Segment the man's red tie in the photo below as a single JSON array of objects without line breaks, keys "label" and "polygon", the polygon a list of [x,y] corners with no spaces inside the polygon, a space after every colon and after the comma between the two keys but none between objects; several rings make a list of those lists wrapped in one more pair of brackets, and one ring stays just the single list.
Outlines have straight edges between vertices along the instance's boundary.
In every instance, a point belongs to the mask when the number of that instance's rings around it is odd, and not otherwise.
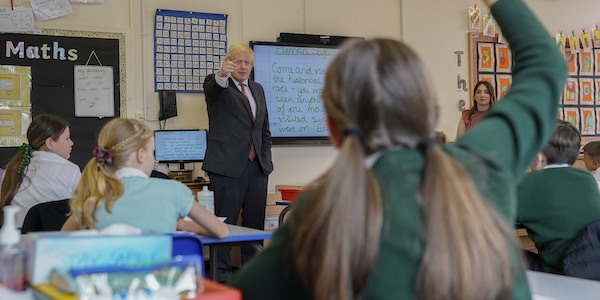
[{"label": "man's red tie", "polygon": [[[252,119],[253,122],[255,119],[255,117],[253,113],[252,112],[251,106],[247,94],[246,95],[245,85],[244,83],[240,83],[241,89],[242,94],[246,97],[246,101],[247,100],[250,107],[250,111]],[[256,152],[254,146],[254,144],[252,142],[250,149],[250,151],[248,157],[252,162],[254,160],[256,156]]]}]

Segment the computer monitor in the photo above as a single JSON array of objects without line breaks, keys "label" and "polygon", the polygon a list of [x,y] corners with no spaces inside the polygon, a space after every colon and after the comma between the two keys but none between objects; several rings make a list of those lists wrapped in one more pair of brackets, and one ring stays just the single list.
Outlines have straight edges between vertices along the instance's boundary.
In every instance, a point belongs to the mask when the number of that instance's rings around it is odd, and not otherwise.
[{"label": "computer monitor", "polygon": [[207,145],[207,131],[198,129],[178,129],[176,130],[158,130],[154,131],[155,142],[156,146],[155,153],[155,159],[160,163],[179,163],[182,171],[184,168],[184,163],[203,162]]}]

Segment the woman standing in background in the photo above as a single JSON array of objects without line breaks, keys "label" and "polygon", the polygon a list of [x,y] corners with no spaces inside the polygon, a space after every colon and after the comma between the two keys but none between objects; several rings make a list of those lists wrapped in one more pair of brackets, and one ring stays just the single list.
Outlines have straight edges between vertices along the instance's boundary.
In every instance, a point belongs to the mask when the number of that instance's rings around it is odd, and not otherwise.
[{"label": "woman standing in background", "polygon": [[456,136],[457,140],[461,136],[468,130],[474,126],[486,115],[489,110],[496,102],[496,97],[494,87],[488,81],[479,81],[475,86],[473,93],[473,106],[469,109],[463,110],[461,118],[459,122]]}]

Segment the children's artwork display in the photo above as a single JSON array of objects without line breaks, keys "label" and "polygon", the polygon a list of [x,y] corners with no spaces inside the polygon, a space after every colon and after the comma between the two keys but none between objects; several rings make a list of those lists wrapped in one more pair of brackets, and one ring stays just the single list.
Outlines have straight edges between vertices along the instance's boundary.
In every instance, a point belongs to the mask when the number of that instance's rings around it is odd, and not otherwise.
[{"label": "children's artwork display", "polygon": [[512,55],[508,44],[503,43],[499,43],[497,35],[493,36],[486,36],[479,32],[475,33],[473,32],[469,34],[470,45],[469,49],[470,65],[470,84],[471,88],[475,86],[478,81],[487,81],[494,87],[497,99],[500,99],[509,91],[512,80],[511,70],[512,66]]},{"label": "children's artwork display", "polygon": [[[562,98],[558,99],[559,105],[558,118],[571,122],[581,131],[583,143],[600,137],[600,43],[596,43],[596,39],[589,37],[584,42],[584,47],[578,42],[575,47],[571,47],[571,38],[557,39],[557,47],[564,51],[568,74]],[[501,100],[509,90],[512,82],[512,75],[511,71],[513,58],[508,44],[498,42],[498,36],[485,36],[481,33],[469,32],[470,88],[474,87],[477,81],[484,80],[490,82],[494,86],[497,98]],[[593,44],[591,48],[587,43]]]}]

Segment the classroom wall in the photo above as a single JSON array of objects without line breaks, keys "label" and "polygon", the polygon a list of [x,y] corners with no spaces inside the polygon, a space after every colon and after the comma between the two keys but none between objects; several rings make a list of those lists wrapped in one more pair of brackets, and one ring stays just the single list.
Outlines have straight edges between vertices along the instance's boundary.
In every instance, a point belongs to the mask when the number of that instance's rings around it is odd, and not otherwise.
[{"label": "classroom wall", "polygon": [[[436,88],[441,109],[440,122],[438,128],[446,133],[450,140],[454,140],[460,115],[457,105],[458,101],[463,98],[469,104],[471,92],[457,91],[457,72],[461,73],[463,78],[468,79],[469,74],[467,28],[467,12],[469,7],[475,3],[482,8],[482,12],[486,13],[490,10],[480,1],[453,0],[449,1],[427,0],[403,0],[404,12],[402,16],[403,39],[419,52],[427,65]],[[600,1],[594,0],[525,0],[548,30],[553,36],[562,30],[566,36],[573,29],[577,34],[581,34],[581,28],[588,30],[600,23]],[[464,51],[461,67],[457,67],[456,50]]]},{"label": "classroom wall", "polygon": [[[157,8],[228,14],[228,43],[247,42],[251,40],[274,41],[280,32],[288,32],[373,37],[383,37],[402,38],[420,53],[431,73],[431,78],[439,98],[441,110],[439,128],[448,134],[450,140],[454,139],[459,113],[455,105],[460,98],[469,101],[470,92],[458,92],[456,86],[457,71],[468,79],[468,57],[466,20],[468,7],[475,3],[461,0],[440,1],[436,0],[377,0],[373,1],[343,0],[233,0],[208,1],[186,0],[171,1],[165,0],[107,0],[102,4],[73,4],[74,14],[57,19],[36,23],[36,27],[43,28],[124,33],[126,37],[127,116],[133,118],[144,118],[145,122],[154,129],[158,129],[158,95],[153,90],[153,19]],[[274,172],[270,175],[270,185],[283,184],[301,185],[309,183],[325,170],[335,158],[336,152],[331,146],[274,146],[273,151]],[[562,30],[566,33],[573,29],[590,28],[600,21],[600,2],[596,0],[525,0],[539,16],[552,34]],[[203,94],[178,93],[178,117],[167,120],[166,129],[187,128],[206,128],[208,123]],[[462,67],[457,66],[455,50],[464,50]],[[194,164],[195,176],[202,176],[201,164]],[[15,1],[16,6],[30,6],[28,1]],[[0,0],[0,6],[10,6],[10,0]],[[482,2],[476,1],[485,12],[489,11]]]}]

